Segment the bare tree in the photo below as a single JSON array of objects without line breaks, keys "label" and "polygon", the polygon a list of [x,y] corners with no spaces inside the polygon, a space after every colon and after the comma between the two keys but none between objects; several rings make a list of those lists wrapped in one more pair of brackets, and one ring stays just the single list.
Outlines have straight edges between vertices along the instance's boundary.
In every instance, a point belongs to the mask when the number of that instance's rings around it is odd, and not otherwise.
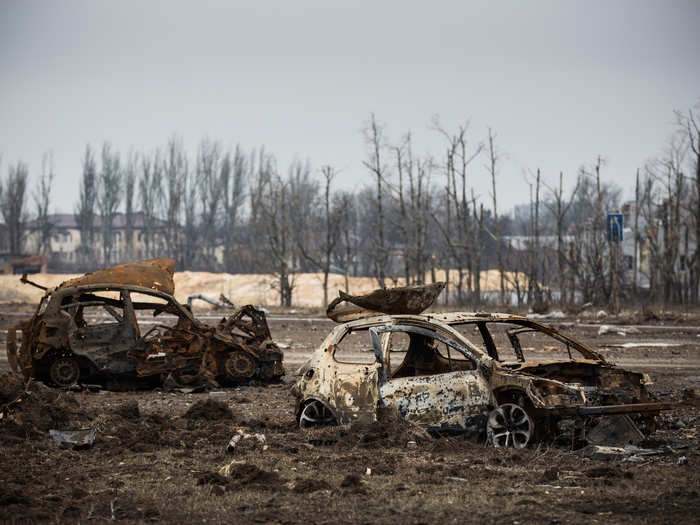
[{"label": "bare tree", "polygon": [[224,218],[224,228],[223,232],[224,240],[224,264],[227,271],[231,271],[234,265],[234,260],[236,252],[235,239],[236,229],[242,214],[241,210],[245,197],[245,180],[248,173],[248,167],[246,159],[239,146],[236,146],[232,162],[229,154],[225,155],[221,171]]},{"label": "bare tree", "polygon": [[698,120],[697,112],[700,111],[700,103],[694,107],[688,110],[687,115],[676,111],[678,124],[680,129],[685,136],[691,153],[692,161],[695,164],[691,168],[694,177],[693,184],[693,195],[689,206],[694,225],[695,249],[692,259],[686,251],[691,271],[691,282],[690,286],[691,290],[692,301],[697,302],[699,298],[700,284],[700,124]]},{"label": "bare tree", "polygon": [[111,265],[115,238],[114,225],[114,219],[121,202],[122,180],[122,174],[120,168],[120,162],[118,153],[112,153],[109,143],[104,143],[102,151],[102,163],[98,196],[98,204],[100,212],[102,227],[103,261],[104,265]]},{"label": "bare tree", "polygon": [[183,207],[184,217],[183,240],[181,251],[181,267],[189,269],[193,267],[196,257],[198,246],[197,215],[196,203],[198,198],[196,180],[191,172],[185,171],[183,182]]},{"label": "bare tree", "polygon": [[382,159],[382,151],[384,147],[383,128],[376,121],[374,114],[372,114],[365,130],[365,138],[369,148],[369,159],[363,163],[376,178],[377,191],[376,196],[376,233],[373,237],[374,246],[372,252],[374,263],[375,276],[381,289],[385,287],[386,271],[388,252],[385,241],[384,230],[384,223],[385,219],[382,199],[383,195],[383,185],[386,169]]},{"label": "bare tree", "polygon": [[143,257],[147,258],[155,257],[155,252],[157,216],[158,205],[162,197],[162,175],[163,171],[160,158],[160,154],[157,150],[152,159],[148,154],[141,155],[141,169],[138,183],[142,212],[143,223],[142,236],[145,252]]},{"label": "bare tree", "polygon": [[291,229],[292,224],[291,217],[289,183],[275,173],[272,159],[267,157],[258,168],[258,176],[263,181],[256,187],[260,188],[260,194],[256,197],[263,234],[266,242],[267,252],[273,264],[277,278],[281,306],[291,306],[294,283],[294,269],[291,263],[293,256],[293,235]]},{"label": "bare tree", "polygon": [[165,219],[165,228],[164,232],[165,252],[171,257],[178,260],[180,267],[184,268],[181,226],[181,218],[188,172],[188,166],[187,157],[184,151],[181,140],[173,136],[168,142],[165,155],[163,205],[163,215]]},{"label": "bare tree", "polygon": [[228,177],[228,173],[223,175],[222,170],[230,171],[230,160],[226,165],[222,164],[219,144],[206,139],[201,142],[197,157],[197,166],[196,171],[198,191],[200,202],[200,233],[204,268],[210,271],[215,270],[216,266],[217,224],[218,216],[222,200],[221,181],[223,177]]},{"label": "bare tree", "polygon": [[95,222],[96,206],[98,194],[99,183],[94,155],[89,144],[86,147],[82,162],[82,173],[80,182],[79,199],[75,211],[80,232],[80,257],[82,265],[90,267],[94,266],[96,263],[94,256],[95,252]]},{"label": "bare tree", "polygon": [[134,256],[134,229],[135,223],[134,194],[136,179],[136,167],[137,161],[136,157],[132,152],[127,160],[124,172],[124,187],[125,209],[125,252],[122,258],[128,261],[132,260]]},{"label": "bare tree", "polygon": [[[559,186],[552,188],[544,184],[549,191],[552,200],[543,202],[549,210],[554,220],[555,226],[558,281],[560,296],[560,304],[564,305],[568,303],[567,292],[567,270],[566,247],[564,241],[564,233],[565,221],[574,201],[580,185],[580,176],[578,177],[574,188],[567,199],[564,197],[563,178],[563,172],[560,172],[559,181]],[[572,302],[575,297],[571,297]]]},{"label": "bare tree", "polygon": [[488,130],[488,145],[489,163],[486,167],[491,179],[493,211],[493,225],[494,235],[497,245],[497,258],[500,281],[499,287],[500,293],[500,304],[505,305],[505,289],[504,266],[501,237],[497,203],[496,181],[497,165],[500,158],[499,154],[494,144],[495,135],[490,127]]},{"label": "bare tree", "polygon": [[26,222],[27,218],[26,205],[28,177],[28,169],[25,163],[18,161],[15,166],[10,166],[8,176],[4,185],[0,179],[0,205],[4,221],[8,231],[8,247],[11,254],[17,255],[22,253],[25,235]]},{"label": "bare tree", "polygon": [[[336,259],[338,263],[343,269],[345,293],[349,293],[349,278],[352,266],[356,258],[358,240],[357,233],[357,215],[354,200],[354,195],[349,192],[343,192],[335,196],[334,203],[334,208],[340,212],[340,225],[342,249],[336,253]],[[353,275],[357,273],[355,268]]]},{"label": "bare tree", "polygon": [[[328,283],[333,253],[340,238],[340,227],[343,210],[332,206],[331,184],[336,174],[335,170],[330,166],[323,166],[321,170],[323,177],[323,190],[322,203],[323,211],[319,223],[323,225],[322,231],[315,231],[305,227],[303,231],[297,230],[297,240],[301,256],[323,272],[323,307],[328,306]],[[309,232],[320,241],[312,248],[309,242]],[[303,216],[303,212],[296,214]]]},{"label": "bare tree", "polygon": [[[468,123],[460,126],[455,134],[451,135],[442,129],[437,118],[433,122],[433,127],[447,139],[448,145],[444,170],[446,175],[445,194],[445,222],[444,227],[434,214],[435,223],[440,230],[450,253],[455,262],[458,274],[457,291],[457,304],[465,304],[464,283],[466,269],[466,287],[469,294],[480,298],[480,284],[473,279],[477,270],[476,251],[481,248],[474,244],[481,234],[475,230],[476,226],[472,225],[472,217],[477,222],[484,213],[477,213],[475,206],[476,200],[472,194],[472,199],[468,199],[467,175],[469,166],[483,151],[484,145],[478,142],[471,151],[466,138]],[[449,266],[445,271],[449,277]]]},{"label": "bare tree", "polygon": [[36,184],[36,188],[34,192],[34,198],[36,214],[36,230],[38,234],[38,249],[41,254],[48,255],[51,250],[52,225],[49,218],[49,210],[51,199],[51,193],[54,176],[53,167],[53,155],[51,153],[42,155],[42,172],[40,177]]}]

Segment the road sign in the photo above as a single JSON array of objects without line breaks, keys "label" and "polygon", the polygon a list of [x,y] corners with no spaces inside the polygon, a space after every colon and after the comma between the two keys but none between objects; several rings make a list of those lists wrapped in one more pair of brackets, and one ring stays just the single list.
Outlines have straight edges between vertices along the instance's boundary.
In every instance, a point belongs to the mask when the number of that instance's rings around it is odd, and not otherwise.
[{"label": "road sign", "polygon": [[623,239],[623,215],[619,213],[610,213],[607,217],[607,236],[608,242],[621,242]]}]

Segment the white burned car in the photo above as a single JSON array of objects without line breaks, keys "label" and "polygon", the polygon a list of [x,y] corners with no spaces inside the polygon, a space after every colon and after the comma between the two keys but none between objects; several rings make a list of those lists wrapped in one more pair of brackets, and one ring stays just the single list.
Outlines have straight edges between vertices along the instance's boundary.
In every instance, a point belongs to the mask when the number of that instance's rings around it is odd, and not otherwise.
[{"label": "white burned car", "polygon": [[523,317],[500,314],[448,313],[420,315],[376,315],[341,324],[332,331],[300,371],[301,377],[293,389],[297,399],[297,421],[301,428],[375,422],[380,408],[395,409],[401,418],[425,427],[432,433],[466,433],[498,446],[524,447],[537,438],[554,434],[561,419],[582,416],[592,427],[605,415],[631,416],[639,422],[649,422],[667,404],[651,402],[645,385],[649,379],[642,374],[626,371],[606,362],[598,352],[550,327]]}]

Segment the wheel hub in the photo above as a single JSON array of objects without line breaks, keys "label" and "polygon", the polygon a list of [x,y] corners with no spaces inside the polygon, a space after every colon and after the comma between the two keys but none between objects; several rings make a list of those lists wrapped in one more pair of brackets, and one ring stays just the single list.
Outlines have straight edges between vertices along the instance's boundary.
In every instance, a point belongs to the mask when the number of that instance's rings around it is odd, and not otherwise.
[{"label": "wheel hub", "polygon": [[487,426],[488,440],[496,447],[506,447],[523,448],[528,445],[533,434],[534,424],[527,412],[524,408],[516,404],[508,403],[504,403],[490,413],[488,419]]},{"label": "wheel hub", "polygon": [[235,351],[227,358],[225,365],[226,372],[229,377],[239,380],[251,378],[255,372],[255,362],[250,356],[240,351]]},{"label": "wheel hub", "polygon": [[71,357],[60,357],[53,362],[50,369],[50,375],[53,382],[60,386],[70,386],[78,381],[80,373],[80,369],[76,360]]}]

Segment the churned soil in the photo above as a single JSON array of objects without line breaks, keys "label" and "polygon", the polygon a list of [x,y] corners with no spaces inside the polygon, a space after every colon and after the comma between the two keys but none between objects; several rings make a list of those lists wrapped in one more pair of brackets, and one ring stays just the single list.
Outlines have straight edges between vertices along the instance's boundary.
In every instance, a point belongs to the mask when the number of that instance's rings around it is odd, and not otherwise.
[{"label": "churned soil", "polygon": [[[270,317],[272,336],[284,344],[287,373],[284,383],[266,386],[253,385],[200,393],[172,393],[160,391],[61,391],[33,382],[26,387],[16,374],[0,373],[0,522],[18,522],[222,523],[513,523],[696,523],[700,510],[700,451],[697,392],[700,386],[700,358],[695,321],[661,325],[657,330],[644,329],[641,334],[605,334],[570,319],[564,329],[606,352],[606,356],[626,367],[649,373],[655,382],[652,388],[662,399],[689,401],[686,406],[660,416],[656,432],[641,445],[661,451],[658,455],[604,461],[590,459],[562,444],[540,443],[524,450],[496,449],[455,437],[432,438],[420,430],[395,421],[351,429],[335,427],[306,433],[296,426],[291,388],[296,369],[327,334],[333,323],[289,313]],[[96,440],[91,447],[79,450],[53,445],[48,430],[96,428]],[[226,451],[235,433],[264,436],[264,441]],[[625,342],[670,340],[684,343],[676,346],[620,347]]]}]

